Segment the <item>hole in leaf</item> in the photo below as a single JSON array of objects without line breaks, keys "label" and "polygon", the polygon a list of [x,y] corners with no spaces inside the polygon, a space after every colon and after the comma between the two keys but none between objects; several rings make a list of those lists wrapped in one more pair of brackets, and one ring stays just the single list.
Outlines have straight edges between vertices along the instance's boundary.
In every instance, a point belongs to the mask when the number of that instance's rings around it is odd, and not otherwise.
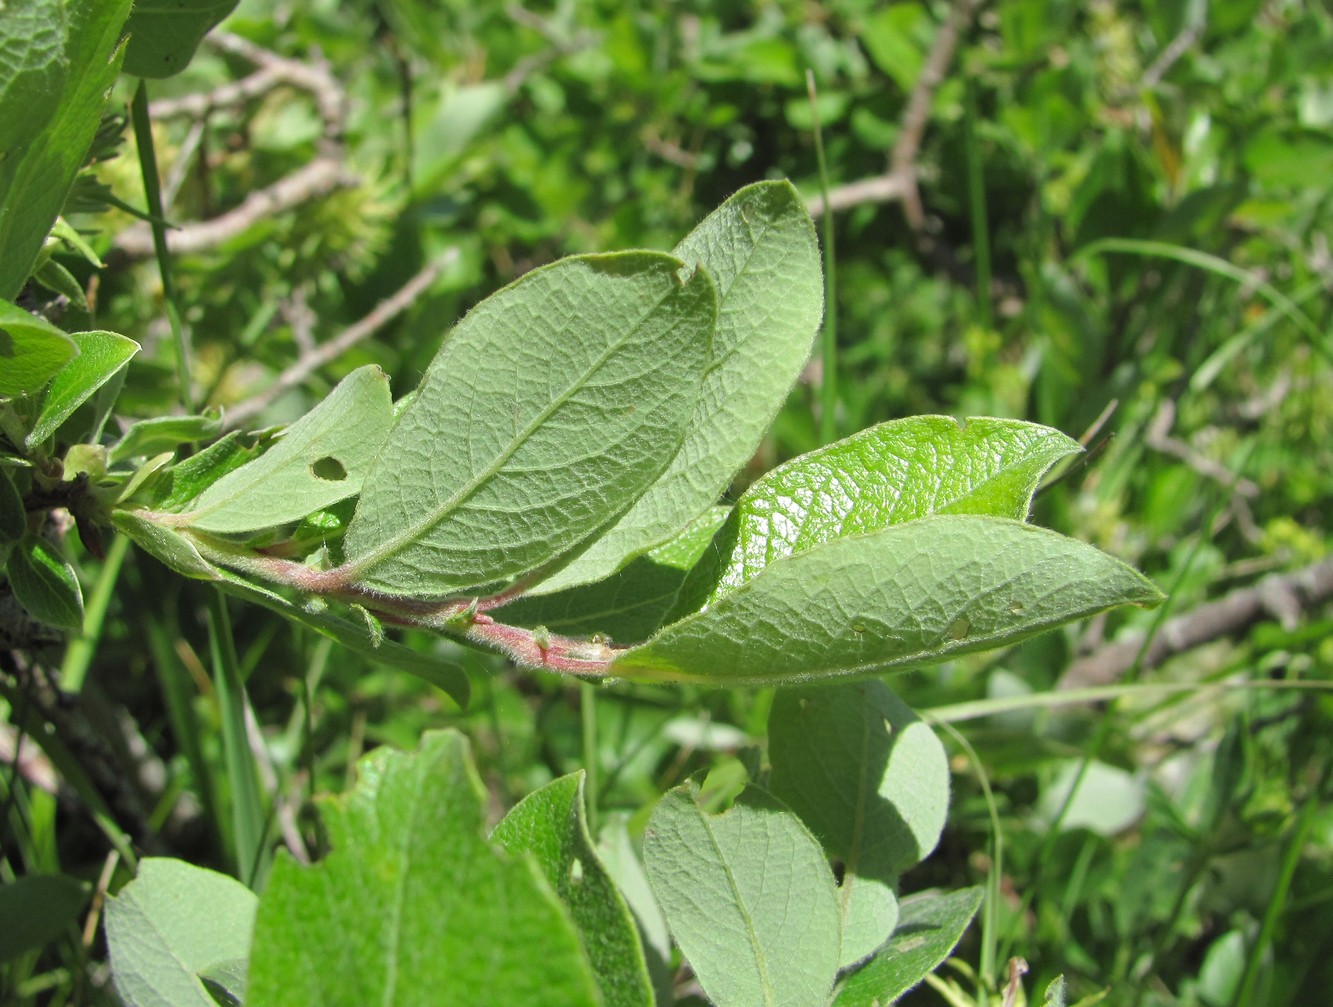
[{"label": "hole in leaf", "polygon": [[338,482],[345,480],[348,474],[346,468],[336,459],[329,455],[311,462],[310,471],[315,478],[327,481]]},{"label": "hole in leaf", "polygon": [[570,884],[577,885],[581,884],[583,880],[583,866],[581,860],[576,857],[572,859],[570,866]]},{"label": "hole in leaf", "polygon": [[1010,602],[1009,608],[1012,613],[1018,613],[1024,611],[1024,605],[1020,602],[1015,600]]}]

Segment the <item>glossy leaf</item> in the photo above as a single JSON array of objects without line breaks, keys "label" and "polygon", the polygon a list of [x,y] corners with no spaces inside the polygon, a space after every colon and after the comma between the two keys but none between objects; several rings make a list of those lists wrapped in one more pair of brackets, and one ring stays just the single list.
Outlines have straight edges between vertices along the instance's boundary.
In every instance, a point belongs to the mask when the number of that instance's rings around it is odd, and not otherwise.
[{"label": "glossy leaf", "polygon": [[714,278],[720,300],[711,361],[685,440],[666,471],[620,520],[579,558],[536,590],[544,593],[605,578],[631,558],[667,539],[716,502],[743,464],[751,458],[807,360],[823,311],[822,271],[814,229],[801,196],[788,181],[760,182],[740,190],[700,223],[674,250],[686,263],[700,263]]},{"label": "glossy leaf", "polygon": [[323,804],[323,819],[333,851],[314,867],[302,867],[284,855],[275,863],[257,914],[246,1007],[376,1004],[395,1007],[550,1003],[578,1007],[601,1003],[573,924],[535,862],[502,853],[484,838],[485,795],[461,734],[441,732],[424,735],[419,752],[408,754],[379,749],[361,762],[357,788]]},{"label": "glossy leaf", "polygon": [[817,842],[801,822],[772,796],[753,786],[743,791],[730,809],[712,816],[699,806],[696,785],[675,788],[662,797],[649,819],[644,838],[644,859],[649,879],[674,936],[711,1001],[718,1007],[748,1007],[757,1003],[779,1007],[820,1007],[825,1003],[839,964],[838,912],[832,874]]},{"label": "glossy leaf", "polygon": [[899,874],[925,857],[935,846],[945,823],[949,794],[949,769],[946,754],[932,731],[880,681],[871,681],[778,691],[769,717],[770,789],[796,813],[844,867],[838,893],[842,925],[841,966],[846,967],[869,955],[889,937],[898,918],[897,885]]},{"label": "glossy leaf", "polygon": [[221,477],[201,494],[182,518],[191,526],[212,532],[229,533],[251,531],[297,520],[314,511],[358,494],[391,426],[392,406],[387,376],[373,364],[352,372],[314,409],[291,425],[275,445],[255,460]]},{"label": "glossy leaf", "polygon": [[71,414],[114,376],[140,350],[140,344],[126,337],[109,331],[74,332],[71,336],[79,351],[77,356],[64,365],[52,380],[47,390],[36,422],[26,439],[26,446],[30,449],[49,438]]},{"label": "glossy leaf", "polygon": [[164,78],[175,75],[188,65],[204,36],[234,10],[240,0],[137,0],[127,26],[130,40],[125,59],[125,72],[139,77]]},{"label": "glossy leaf", "polygon": [[257,457],[258,449],[245,444],[240,431],[233,431],[201,451],[173,465],[164,476],[160,488],[161,497],[155,505],[166,510],[179,509],[190,503],[221,478]]},{"label": "glossy leaf", "polygon": [[[5,301],[0,301],[0,395],[14,396],[26,393],[34,396],[68,361],[77,355],[78,349],[71,337],[44,320]],[[0,229],[4,221],[0,217]]]},{"label": "glossy leaf", "polygon": [[20,604],[36,619],[47,624],[74,630],[81,630],[83,621],[83,600],[80,586],[74,571],[51,542],[36,534],[27,533],[12,550],[7,569],[10,585]]},{"label": "glossy leaf", "polygon": [[70,930],[78,921],[90,898],[89,884],[65,874],[27,874],[0,885],[0,964],[9,962],[22,955],[42,948]]},{"label": "glossy leaf", "polygon": [[719,599],[711,608],[670,625],[645,644],[623,653],[610,667],[611,674],[635,679],[703,683],[714,685],[784,684],[928,664],[960,654],[1009,644],[1064,623],[1124,604],[1155,605],[1162,597],[1140,573],[1091,547],[1040,527],[1000,518],[946,515],[833,541],[771,564],[758,577]]},{"label": "glossy leaf", "polygon": [[661,474],[683,439],[709,355],[717,304],[711,280],[702,269],[683,280],[681,261],[663,254],[642,252],[570,258],[530,273],[473,309],[454,329],[430,366],[416,397],[401,415],[365,487],[345,539],[347,578],[391,595],[430,596],[486,590],[558,563],[619,516]]},{"label": "glossy leaf", "polygon": [[567,907],[582,939],[606,1007],[629,1007],[653,1004],[653,995],[643,951],[632,915],[600,859],[589,835],[584,814],[583,772],[562,777],[528,795],[505,816],[493,831],[490,839],[511,852],[532,854],[550,884]]},{"label": "glossy leaf", "polygon": [[1040,477],[1056,461],[1080,450],[1077,443],[1054,429],[1015,420],[976,418],[963,423],[945,416],[921,416],[881,424],[799,457],[767,473],[743,494],[728,522],[722,527],[706,562],[695,571],[683,592],[679,615],[689,614],[752,578],[769,563],[839,537],[868,533],[935,514],[981,514],[1025,520]]},{"label": "glossy leaf", "polygon": [[116,991],[128,1007],[215,1007],[215,1001],[200,977],[224,963],[248,956],[257,903],[254,893],[230,877],[170,858],[146,858],[140,862],[138,876],[107,902],[105,927]]},{"label": "glossy leaf", "polygon": [[974,887],[944,894],[919,895],[903,900],[898,925],[890,941],[878,954],[850,977],[834,1001],[834,1007],[881,1007],[894,1002],[942,964],[961,938],[979,908],[982,898],[982,888]]},{"label": "glossy leaf", "polygon": [[[0,298],[14,299],[22,288],[86,158],[121,61],[120,35],[132,0],[101,0],[95,3],[57,3],[41,0],[22,4],[9,3],[0,9],[0,124],[0,136],[6,156],[0,159]],[[12,394],[4,386],[27,380],[25,376],[7,373],[0,381],[0,394]],[[0,336],[0,372],[9,372],[6,349]]]}]

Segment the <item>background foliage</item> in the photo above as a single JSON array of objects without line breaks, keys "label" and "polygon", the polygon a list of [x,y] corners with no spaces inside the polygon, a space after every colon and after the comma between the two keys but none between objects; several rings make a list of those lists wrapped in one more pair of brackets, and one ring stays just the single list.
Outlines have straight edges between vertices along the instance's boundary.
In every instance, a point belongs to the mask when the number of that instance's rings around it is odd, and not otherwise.
[{"label": "background foliage", "polygon": [[[1332,982],[1333,815],[1327,807],[1331,700],[1287,684],[1327,682],[1333,654],[1328,593],[1264,576],[1326,570],[1333,477],[1332,229],[1333,19],[1319,3],[872,3],[486,4],[305,0],[276,8],[246,0],[181,73],[151,86],[153,129],[174,235],[174,285],[193,348],[192,395],[226,426],[290,422],[359,365],[381,365],[398,395],[414,386],[451,323],[485,294],[566,253],[672,245],[708,210],[746,182],[783,175],[817,198],[816,113],[835,199],[837,356],[814,360],[747,475],[875,422],[921,413],[1023,417],[1084,438],[1091,451],[1037,497],[1038,520],[1139,566],[1171,595],[1160,613],[1131,612],[889,683],[914,710],[961,726],[943,739],[953,756],[953,799],[940,850],[904,878],[904,891],[994,882],[993,896],[958,952],[965,995],[1003,986],[1009,956],[1026,958],[1033,990],[1063,972],[1073,999],[1110,988],[1109,1002],[1151,1004],[1314,1003]],[[140,843],[248,878],[267,867],[237,859],[259,837],[318,852],[310,795],[345,790],[357,757],[378,744],[413,749],[427,728],[457,726],[469,737],[492,805],[489,820],[553,778],[583,767],[593,829],[638,836],[657,797],[701,768],[723,789],[762,758],[773,692],[623,686],[599,691],[522,671],[424,636],[406,642],[464,663],[475,695],[467,712],[421,680],[373,665],[252,605],[229,610],[260,781],[255,793],[222,758],[230,708],[205,671],[218,644],[205,592],[131,552],[104,593],[100,636],[46,654],[60,687],[80,697],[60,774],[85,785],[56,792],[49,762],[14,743],[37,722],[8,684],[2,875],[56,874],[98,885],[107,844],[91,812],[109,814]],[[105,203],[144,206],[131,132],[112,122],[97,135],[97,164],[65,206],[105,269],[63,245],[25,297],[58,313],[64,329],[113,329],[141,342],[116,408],[120,419],[162,417],[177,408],[176,357],[147,225]],[[110,1002],[99,939],[79,932],[88,904],[68,886],[35,900],[52,909],[54,943],[5,949],[2,996],[16,1003]],[[1201,628],[1202,606],[1258,584],[1248,616]],[[403,312],[360,339],[356,325],[417,275]],[[1138,652],[1137,639],[1175,617],[1190,646]],[[86,593],[97,598],[103,565],[68,538]],[[258,71],[268,76],[239,102],[196,102]],[[1125,685],[1095,702],[1063,702],[1062,689]],[[821,415],[820,388],[836,365],[837,410]],[[886,200],[839,188],[873,178]],[[125,108],[134,82],[122,77],[111,107]],[[913,998],[962,997],[941,982]]]}]

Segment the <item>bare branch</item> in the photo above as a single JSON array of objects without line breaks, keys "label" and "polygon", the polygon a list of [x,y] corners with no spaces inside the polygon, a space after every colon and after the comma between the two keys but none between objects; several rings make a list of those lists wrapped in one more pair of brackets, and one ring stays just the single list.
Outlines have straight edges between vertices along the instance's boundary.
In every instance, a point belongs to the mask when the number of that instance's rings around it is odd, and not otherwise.
[{"label": "bare branch", "polygon": [[[1265,618],[1276,620],[1286,628],[1294,628],[1302,614],[1333,599],[1333,556],[1292,573],[1269,575],[1250,587],[1239,589],[1166,622],[1143,654],[1141,668],[1152,668],[1180,653],[1213,641],[1238,635]],[[1112,683],[1120,678],[1134,665],[1142,646],[1142,641],[1129,640],[1107,645],[1071,664],[1059,681],[1059,689],[1071,689]]]},{"label": "bare branch", "polygon": [[457,260],[459,253],[456,248],[450,248],[422,269],[396,292],[376,306],[372,311],[331,340],[317,346],[282,372],[271,386],[232,409],[225,417],[224,424],[227,429],[234,429],[249,421],[282,395],[299,385],[320,368],[327,365],[353,346],[372,335],[405,310],[435,281],[442,272]]},{"label": "bare branch", "polygon": [[[173,253],[186,254],[207,250],[237,236],[264,218],[278,214],[341,189],[360,184],[360,177],[332,158],[321,157],[265,188],[253,192],[238,206],[215,218],[185,225],[168,232],[168,247]],[[135,261],[154,255],[151,228],[141,222],[122,232],[115,243],[115,249],[122,256]]]}]

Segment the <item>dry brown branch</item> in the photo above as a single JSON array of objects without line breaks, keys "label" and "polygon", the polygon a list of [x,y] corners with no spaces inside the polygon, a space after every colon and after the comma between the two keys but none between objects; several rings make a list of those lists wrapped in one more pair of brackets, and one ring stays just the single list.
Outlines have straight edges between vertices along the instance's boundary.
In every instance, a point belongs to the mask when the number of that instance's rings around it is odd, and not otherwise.
[{"label": "dry brown branch", "polygon": [[[1239,589],[1166,622],[1144,652],[1140,667],[1146,669],[1159,665],[1171,657],[1204,644],[1240,634],[1257,622],[1269,617],[1289,629],[1294,628],[1302,614],[1333,599],[1333,556],[1292,573],[1269,575],[1250,587]],[[1069,689],[1109,684],[1118,680],[1134,665],[1143,647],[1142,640],[1129,640],[1106,645],[1089,655],[1074,661],[1061,677],[1058,688]]]},{"label": "dry brown branch", "polygon": [[[359,184],[362,179],[333,158],[320,157],[293,173],[262,189],[253,192],[238,206],[212,219],[184,225],[168,232],[168,247],[174,254],[189,254],[212,248],[240,234],[263,219],[283,212],[341,189]],[[140,223],[122,232],[115,244],[116,252],[133,261],[154,255],[152,234],[147,224]]]},{"label": "dry brown branch", "polygon": [[372,311],[331,340],[316,347],[282,372],[271,386],[232,409],[225,417],[224,428],[234,429],[248,422],[279,397],[299,385],[320,368],[331,362],[350,348],[373,334],[409,307],[459,256],[457,249],[451,248],[428,264],[397,291],[375,307]]},{"label": "dry brown branch", "polygon": [[[885,174],[836,187],[829,192],[828,206],[835,211],[850,208],[864,203],[902,200],[909,225],[918,236],[924,232],[925,219],[917,185],[916,162],[934,95],[942,83],[962,32],[970,22],[982,0],[956,0],[947,19],[940,27],[904,110],[897,139],[891,152]],[[809,212],[816,217],[824,211],[823,196],[816,196],[807,201]]]}]

